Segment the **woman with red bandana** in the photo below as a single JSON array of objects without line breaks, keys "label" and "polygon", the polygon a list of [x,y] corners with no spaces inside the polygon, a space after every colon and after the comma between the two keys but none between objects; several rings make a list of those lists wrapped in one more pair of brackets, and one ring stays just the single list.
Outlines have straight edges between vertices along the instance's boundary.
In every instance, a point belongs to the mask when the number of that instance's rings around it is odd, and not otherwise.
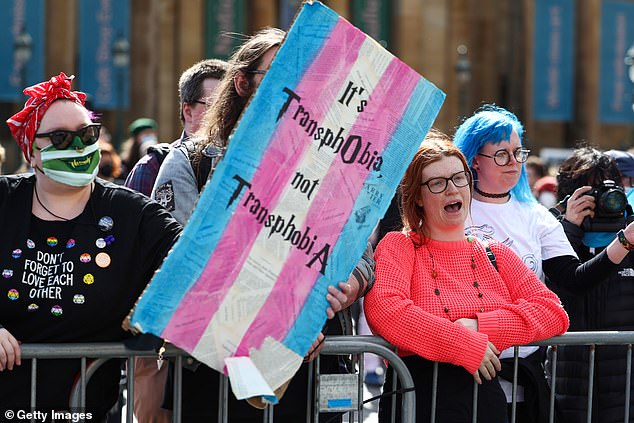
[{"label": "woman with red bandana", "polygon": [[[30,410],[31,364],[21,360],[19,343],[95,342],[118,341],[131,335],[120,327],[122,322],[181,231],[181,227],[161,206],[142,195],[96,178],[100,157],[98,139],[101,125],[93,121],[91,112],[84,107],[85,94],[70,90],[72,78],[62,73],[50,80],[25,89],[28,99],[23,110],[10,118],[7,122],[26,160],[35,170],[34,174],[0,177],[0,269],[3,275],[0,285],[0,410]],[[68,410],[70,390],[80,371],[80,360],[38,360],[37,369],[36,410]],[[111,361],[96,372],[88,386],[86,411],[98,422],[117,400],[120,369],[118,361]]]},{"label": "woman with red bandana", "polygon": [[[98,143],[100,124],[92,121],[91,114],[84,106],[85,94],[70,90],[72,78],[62,73],[50,80],[25,89],[24,93],[30,97],[23,110],[10,118],[7,122],[27,161],[35,170],[35,174],[0,177],[0,268],[3,278],[0,282],[0,411],[30,410],[31,366],[21,360],[19,343],[54,343],[119,341],[131,335],[120,328],[123,321],[180,233],[181,227],[162,206],[141,194],[96,178],[100,156]],[[80,371],[80,360],[38,360],[37,368],[36,411],[67,410],[71,388]],[[119,362],[113,361],[99,368],[88,385],[86,399],[91,421],[100,421],[118,398]],[[347,293],[334,289],[327,296],[330,305],[326,311],[331,318],[349,301],[350,286]]]}]

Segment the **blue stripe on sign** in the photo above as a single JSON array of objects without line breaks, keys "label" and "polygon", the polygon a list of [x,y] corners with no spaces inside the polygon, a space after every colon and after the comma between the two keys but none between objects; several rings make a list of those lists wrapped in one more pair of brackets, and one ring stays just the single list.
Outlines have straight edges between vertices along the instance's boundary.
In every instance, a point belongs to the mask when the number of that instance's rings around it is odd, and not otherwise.
[{"label": "blue stripe on sign", "polygon": [[328,408],[352,407],[352,399],[350,398],[343,398],[341,399],[336,399],[328,400]]}]

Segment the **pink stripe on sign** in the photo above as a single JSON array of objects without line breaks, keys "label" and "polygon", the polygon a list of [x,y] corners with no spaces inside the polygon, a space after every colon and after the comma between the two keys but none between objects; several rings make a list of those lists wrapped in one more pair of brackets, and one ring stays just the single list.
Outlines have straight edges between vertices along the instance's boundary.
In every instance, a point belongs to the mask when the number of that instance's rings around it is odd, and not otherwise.
[{"label": "pink stripe on sign", "polygon": [[[249,212],[249,208],[243,206],[247,190],[245,189],[234,214],[217,245],[199,279],[184,297],[161,335],[183,348],[193,350],[239,273],[253,246],[255,240],[263,225]],[[314,61],[304,74],[296,89],[306,97],[320,99],[315,105],[313,119],[320,121],[334,99],[337,91],[324,89],[325,85],[339,87],[349,72],[358,54],[358,50],[365,39],[365,35],[340,19]],[[257,197],[263,207],[272,210],[287,184],[279,181],[289,181],[303,153],[311,145],[306,140],[305,131],[289,116],[285,116],[276,130],[259,166],[251,181],[251,190]],[[186,333],[182,333],[180,322],[188,322],[202,315],[209,316]],[[342,39],[349,48],[345,58],[341,54],[341,47]],[[215,302],[200,301],[211,293],[215,296]],[[205,309],[205,314],[199,314],[199,309]]]},{"label": "pink stripe on sign", "polygon": [[[309,270],[306,266],[312,255],[308,256],[302,251],[293,247],[274,289],[240,344],[235,356],[247,355],[249,348],[261,345],[265,337],[272,337],[279,340],[284,339],[294,323],[308,296],[313,288],[312,284],[297,285],[291,290],[287,287],[303,273],[309,272],[319,278],[320,263],[316,261]],[[359,135],[363,141],[378,140],[372,143],[370,151],[382,153],[400,124],[408,104],[402,97],[394,93],[404,93],[411,94],[421,77],[398,59],[394,59],[389,65],[371,95],[363,114],[359,115],[349,134]],[[338,215],[350,215],[356,200],[370,171],[358,163],[345,164],[340,158],[336,158],[320,185],[319,193],[312,203],[305,222],[305,227],[310,227],[311,234],[318,234],[319,248],[329,242],[332,250],[347,220],[341,219],[334,219],[330,216],[332,201],[336,201]]]}]

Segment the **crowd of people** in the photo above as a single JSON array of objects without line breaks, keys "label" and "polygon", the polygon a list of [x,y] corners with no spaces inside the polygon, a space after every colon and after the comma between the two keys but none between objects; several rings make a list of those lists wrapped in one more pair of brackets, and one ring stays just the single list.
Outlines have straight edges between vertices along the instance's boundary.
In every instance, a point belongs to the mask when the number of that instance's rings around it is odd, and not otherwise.
[{"label": "crowd of people", "polygon": [[[393,344],[415,380],[417,422],[430,421],[434,396],[437,422],[471,422],[474,380],[478,387],[477,422],[510,422],[514,347],[571,331],[631,330],[634,324],[630,306],[634,301],[634,230],[633,215],[634,154],[615,150],[604,152],[590,145],[578,146],[554,173],[548,171],[525,145],[523,126],[515,114],[499,106],[485,105],[458,125],[453,137],[432,129],[421,143],[403,178],[385,220],[377,226],[376,253],[370,243],[348,279],[328,288],[328,321],[274,412],[277,421],[304,421],[315,405],[308,402],[308,381],[315,377],[308,363],[318,355],[325,335],[352,334],[351,308],[362,303],[362,314],[372,332]],[[20,343],[117,342],[132,337],[120,325],[181,233],[196,205],[197,197],[222,158],[237,120],[258,88],[286,35],[279,29],[267,28],[246,39],[227,62],[210,58],[194,64],[181,75],[178,87],[182,135],[171,143],[158,142],[158,122],[146,116],[133,121],[121,156],[94,112],[85,106],[86,94],[71,89],[72,78],[62,73],[24,90],[29,100],[7,123],[31,171],[0,177],[0,218],[4,235],[0,240],[0,261],[6,294],[0,301],[0,409],[30,409],[31,366],[21,358]],[[588,372],[593,371],[592,416],[599,421],[622,421],[625,399],[626,347],[596,347],[594,364],[590,367],[587,348],[568,346],[559,349],[556,419],[564,423],[587,419]],[[157,368],[155,359],[136,359],[134,412],[140,422],[168,422],[172,420],[174,363]],[[548,422],[550,387],[546,363],[550,352],[546,348],[520,347],[517,422]],[[218,372],[195,361],[182,374],[182,419],[187,422],[211,421],[218,415]],[[37,408],[65,410],[80,368],[79,360],[60,359],[37,362]],[[87,391],[87,408],[100,422],[118,400],[121,363],[113,359],[93,375]],[[228,407],[231,422],[262,422],[261,401],[239,401],[230,393]],[[355,370],[347,357],[328,356],[321,359],[320,373],[347,373]],[[389,422],[393,411],[400,422],[400,396],[384,395],[380,400],[379,421]],[[439,362],[437,392],[431,388],[435,362]],[[340,415],[321,414],[318,421],[343,421]],[[393,372],[386,372],[385,391],[392,390]],[[620,201],[615,211],[606,196]]]}]

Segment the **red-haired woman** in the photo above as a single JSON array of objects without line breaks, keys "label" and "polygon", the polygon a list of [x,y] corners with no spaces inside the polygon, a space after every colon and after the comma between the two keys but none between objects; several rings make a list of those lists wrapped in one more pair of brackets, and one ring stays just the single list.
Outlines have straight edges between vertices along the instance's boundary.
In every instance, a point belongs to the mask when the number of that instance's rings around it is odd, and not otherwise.
[{"label": "red-haired woman", "polygon": [[[471,174],[465,158],[443,133],[432,131],[422,144],[405,174],[402,185],[403,232],[390,232],[379,244],[376,251],[376,279],[374,287],[366,296],[365,311],[372,330],[397,347],[414,378],[416,389],[417,422],[429,421],[431,416],[432,365],[434,361],[440,362],[439,371],[436,422],[471,422],[474,379],[480,385],[478,397],[478,422],[506,422],[506,398],[495,376],[500,369],[499,352],[510,346],[548,338],[565,332],[570,321],[558,297],[539,280],[508,247],[499,243],[484,244],[475,238],[464,236],[464,224],[470,208],[473,187]],[[381,400],[379,421],[389,421],[391,407],[398,404],[387,397]],[[386,386],[391,386],[392,372],[388,372]]]}]

